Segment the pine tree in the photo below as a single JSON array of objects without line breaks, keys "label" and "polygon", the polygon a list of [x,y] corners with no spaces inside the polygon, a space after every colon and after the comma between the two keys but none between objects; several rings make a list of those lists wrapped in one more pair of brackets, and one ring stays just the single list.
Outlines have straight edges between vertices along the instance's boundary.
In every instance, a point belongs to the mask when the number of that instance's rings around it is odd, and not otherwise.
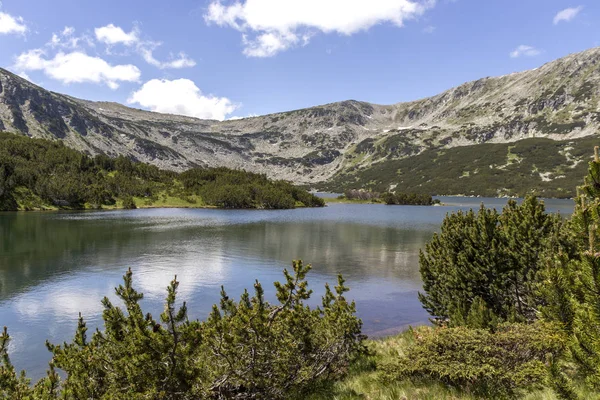
[{"label": "pine tree", "polygon": [[[574,214],[570,222],[571,231],[575,239],[578,251],[576,255],[568,255],[563,252],[557,252],[548,256],[543,283],[540,288],[540,294],[545,304],[541,311],[545,319],[560,323],[564,332],[568,333],[571,337],[570,352],[571,358],[579,368],[579,372],[586,377],[586,381],[595,389],[600,388],[600,244],[598,240],[600,223],[600,163],[599,148],[595,146],[595,155],[593,160],[589,162],[588,174],[584,180],[584,184],[578,188]],[[553,366],[551,380],[554,386],[568,386],[569,379],[560,368]]]},{"label": "pine tree", "polygon": [[545,213],[543,202],[529,195],[520,206],[512,199],[501,213],[481,207],[479,212],[469,211],[448,215],[443,222],[440,233],[435,235],[420,255],[420,268],[424,292],[419,294],[419,298],[436,323],[457,326],[467,325],[476,328],[493,328],[500,322],[530,322],[536,319],[542,304],[539,297],[539,284],[543,277],[545,253],[562,251],[567,254],[574,253],[574,247],[564,229],[564,223],[560,217]]},{"label": "pine tree", "polygon": [[576,208],[573,220],[573,227],[582,249],[580,260],[574,261],[575,265],[570,271],[573,276],[574,284],[571,291],[576,309],[573,321],[573,328],[574,342],[572,348],[572,354],[574,358],[588,377],[588,382],[600,389],[600,244],[598,240],[600,224],[600,160],[598,147],[596,147],[594,160],[589,163],[589,169],[583,185],[579,188]]},{"label": "pine tree", "polygon": [[0,399],[23,400],[28,399],[31,393],[29,385],[30,381],[26,377],[24,371],[19,374],[18,375],[8,356],[8,345],[11,337],[8,334],[7,327],[4,327],[3,331],[0,335]]},{"label": "pine tree", "polygon": [[[311,308],[306,303],[312,293],[305,278],[311,267],[295,260],[292,272],[284,271],[285,282],[275,284],[278,303],[271,304],[265,300],[263,287],[256,281],[254,297],[245,291],[238,302],[228,297],[223,289],[220,305],[215,307],[207,321],[188,321],[186,302],[178,306],[176,296],[179,283],[175,277],[168,287],[164,310],[158,321],[143,312],[140,303],[144,295],[133,288],[133,271],[128,270],[121,285],[114,291],[125,307],[114,306],[108,298],[103,299],[104,329],[88,337],[88,329],[81,314],[73,341],[60,345],[46,344],[53,356],[47,375],[32,387],[24,372],[18,375],[8,356],[9,337],[6,328],[0,336],[0,400],[158,399],[181,400],[206,398],[221,399],[283,399],[301,397],[307,390],[340,378],[346,374],[352,361],[366,352],[361,333],[362,321],[355,316],[356,307],[343,296],[348,290],[341,275],[333,291],[326,285],[321,307]],[[66,377],[62,382],[54,368],[64,371]]]},{"label": "pine tree", "polygon": [[499,222],[503,244],[502,248],[506,258],[506,264],[502,278],[505,284],[505,297],[511,300],[507,302],[509,308],[504,310],[505,314],[512,315],[511,320],[518,322],[529,322],[536,319],[541,305],[538,288],[540,283],[544,278],[545,261],[548,254],[561,254],[569,258],[575,257],[577,250],[570,233],[567,229],[566,221],[556,215],[546,214],[543,202],[533,196],[527,196],[521,205],[517,205],[516,201],[510,200],[499,218]]},{"label": "pine tree", "polygon": [[426,246],[426,252],[420,252],[420,270],[425,293],[419,293],[419,297],[425,308],[434,318],[437,323],[449,322],[453,325],[464,325],[474,299],[479,298],[492,313],[497,315],[500,311],[499,291],[494,287],[499,280],[500,268],[504,263],[504,257],[501,251],[501,243],[497,228],[499,214],[494,210],[487,210],[482,206],[477,214],[473,210],[448,215],[443,222],[440,233],[434,235],[432,239]]}]

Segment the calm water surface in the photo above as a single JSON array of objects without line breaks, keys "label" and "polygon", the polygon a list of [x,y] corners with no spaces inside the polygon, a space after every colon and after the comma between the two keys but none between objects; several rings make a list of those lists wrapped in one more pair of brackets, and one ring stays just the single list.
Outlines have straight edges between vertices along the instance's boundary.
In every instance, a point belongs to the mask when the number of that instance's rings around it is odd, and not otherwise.
[{"label": "calm water surface", "polygon": [[[322,209],[305,209],[278,211],[242,211],[175,209],[158,209],[100,212],[0,213],[0,327],[6,324],[13,339],[10,345],[11,359],[18,369],[28,369],[30,377],[38,378],[43,375],[50,356],[44,345],[46,338],[57,344],[74,336],[79,311],[85,317],[90,328],[99,327],[102,309],[100,301],[105,295],[114,298],[114,287],[119,284],[126,269],[130,266],[134,273],[134,285],[145,294],[143,305],[146,310],[157,314],[161,311],[168,283],[176,273],[180,283],[179,299],[188,301],[190,317],[204,319],[219,296],[220,286],[224,285],[228,293],[237,297],[246,288],[252,288],[255,279],[261,281],[270,300],[274,297],[273,282],[282,278],[281,271],[295,259],[301,259],[314,265],[309,277],[310,286],[315,292],[312,303],[319,304],[325,282],[335,283],[337,273],[342,273],[351,289],[349,297],[355,299],[366,335],[377,336],[395,333],[407,326],[426,323],[428,317],[418,301],[417,293],[421,286],[418,268],[418,252],[438,229],[446,213],[476,207],[483,201],[487,206],[501,208],[507,201],[502,199],[460,198],[446,197],[441,200],[448,206],[434,207],[335,204]],[[574,207],[571,200],[546,200],[548,211],[569,215]]]}]

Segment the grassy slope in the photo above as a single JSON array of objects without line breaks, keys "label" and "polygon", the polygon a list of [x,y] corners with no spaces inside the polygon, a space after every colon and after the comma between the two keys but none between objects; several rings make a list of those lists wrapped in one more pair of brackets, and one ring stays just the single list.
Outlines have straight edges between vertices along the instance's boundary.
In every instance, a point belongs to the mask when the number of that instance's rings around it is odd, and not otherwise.
[{"label": "grassy slope", "polygon": [[[398,400],[402,399],[437,400],[471,400],[480,399],[455,388],[449,387],[436,382],[427,382],[415,383],[408,381],[397,382],[392,384],[384,383],[381,379],[381,372],[376,370],[376,365],[383,365],[392,363],[410,343],[412,334],[408,331],[399,335],[382,339],[368,341],[368,346],[372,354],[369,358],[361,360],[352,367],[348,377],[344,380],[328,387],[324,387],[307,397],[306,400],[328,400],[332,399],[341,400]],[[524,393],[521,399],[526,400],[559,400],[550,388],[530,393]],[[582,385],[577,389],[582,398],[598,398],[599,393],[591,393]]]},{"label": "grassy slope", "polygon": [[[133,198],[138,209],[153,208],[195,208],[214,209],[219,207],[211,205],[205,203],[201,196],[197,195],[192,195],[182,198],[169,195],[165,192],[158,193],[158,199],[154,200],[150,198],[136,197]],[[62,209],[54,205],[44,201],[25,188],[18,188],[17,202],[19,207],[19,211],[56,211]],[[123,209],[123,201],[118,198],[115,205],[103,205],[101,209],[106,210],[114,210]],[[371,202],[356,200],[345,200],[345,201],[333,199],[333,202],[339,202],[361,204],[366,204]],[[302,202],[296,202],[295,207],[300,208],[306,207]],[[88,210],[97,209],[86,203],[84,208]],[[61,208],[64,210],[73,208]]]},{"label": "grassy slope", "polygon": [[321,190],[337,192],[352,188],[363,188],[378,191],[387,191],[391,185],[397,185],[396,190],[402,192],[411,192],[435,195],[473,195],[492,196],[513,195],[522,196],[528,193],[533,193],[545,197],[572,197],[575,193],[575,188],[586,172],[588,156],[595,145],[600,145],[600,138],[596,136],[566,141],[555,141],[548,139],[528,139],[506,144],[484,144],[446,149],[432,149],[412,157],[400,159],[391,159],[375,163],[365,167],[353,166],[318,187]]},{"label": "grassy slope", "polygon": [[[215,208],[214,206],[208,205],[204,202],[200,196],[192,195],[184,199],[179,197],[170,196],[166,192],[162,192],[157,195],[158,200],[153,200],[149,198],[136,197],[134,198],[137,208]],[[26,188],[20,187],[16,189],[16,199],[20,211],[55,211],[61,209],[55,205],[45,201]],[[122,200],[118,199],[115,205],[103,205],[102,209],[108,210],[123,209]],[[85,204],[85,209],[95,209],[89,204]]]}]

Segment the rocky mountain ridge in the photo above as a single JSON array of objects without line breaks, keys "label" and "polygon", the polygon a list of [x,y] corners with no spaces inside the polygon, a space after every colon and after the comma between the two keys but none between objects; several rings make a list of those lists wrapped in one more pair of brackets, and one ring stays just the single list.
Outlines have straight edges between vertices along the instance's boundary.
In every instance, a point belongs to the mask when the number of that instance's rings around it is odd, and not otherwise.
[{"label": "rocky mountain ridge", "polygon": [[[0,68],[0,129],[31,136],[62,140],[69,146],[88,153],[122,154],[166,168],[181,170],[193,166],[224,166],[265,173],[270,177],[311,185],[320,184],[344,176],[432,151],[450,151],[454,148],[489,143],[508,143],[530,138],[548,138],[556,141],[575,140],[597,134],[600,123],[600,48],[595,48],[556,60],[536,69],[493,78],[486,78],[464,84],[429,98],[391,105],[379,105],[351,100],[293,111],[236,120],[216,121],[138,110],[115,103],[86,101],[48,91]],[[565,162],[578,162],[565,153]]]}]

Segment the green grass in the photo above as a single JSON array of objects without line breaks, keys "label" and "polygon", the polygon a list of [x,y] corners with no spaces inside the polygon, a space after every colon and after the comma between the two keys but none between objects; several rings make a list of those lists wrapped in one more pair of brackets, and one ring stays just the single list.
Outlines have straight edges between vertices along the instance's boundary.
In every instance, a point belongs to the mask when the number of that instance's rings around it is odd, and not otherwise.
[{"label": "green grass", "polygon": [[[421,400],[468,400],[483,399],[452,387],[436,382],[412,382],[408,380],[390,383],[382,379],[382,373],[377,367],[393,363],[411,343],[412,337],[410,330],[398,335],[381,339],[370,340],[366,341],[371,355],[356,362],[350,369],[346,379],[318,389],[302,398],[308,400]],[[560,400],[549,387],[542,390],[524,394],[518,399],[525,400]],[[582,399],[599,398],[597,393],[590,392],[584,385],[578,385],[577,390]]]},{"label": "green grass", "polygon": [[325,202],[328,203],[350,204],[383,204],[382,202],[377,199],[367,200],[354,199],[340,198],[324,198]]},{"label": "green grass", "polygon": [[321,388],[306,398],[308,400],[324,400],[329,399],[344,400],[367,399],[389,400],[396,399],[425,399],[429,400],[444,399],[476,399],[474,397],[461,393],[457,390],[437,383],[432,383],[425,385],[418,385],[408,381],[399,382],[390,384],[382,380],[381,373],[377,370],[377,366],[392,362],[400,355],[410,342],[412,336],[407,332],[399,335],[379,340],[369,340],[367,345],[372,355],[358,361],[350,370],[347,378],[330,386]]},{"label": "green grass", "polygon": [[17,187],[14,192],[15,200],[17,204],[17,210],[22,211],[52,211],[60,209],[52,204],[48,204],[30,190],[24,187]]},{"label": "green grass", "polygon": [[[205,203],[199,195],[191,195],[184,198],[169,195],[165,192],[162,192],[152,198],[145,198],[135,197],[134,200],[138,208],[215,208]],[[117,204],[118,208],[122,208],[122,202],[118,200]]]},{"label": "green grass", "polygon": [[[157,196],[150,198],[136,197],[134,198],[137,208],[215,208],[214,206],[208,205],[197,195],[193,195],[183,198],[169,195],[165,192],[160,192]],[[28,189],[23,187],[18,187],[15,191],[18,208],[19,211],[56,211],[62,209],[74,209],[67,207],[61,208],[44,201],[38,196],[34,194]],[[117,199],[116,204],[112,205],[102,205],[102,209],[107,210],[123,209],[123,204],[122,199]],[[83,205],[83,209],[87,210],[96,209],[93,205],[87,203]]]}]

